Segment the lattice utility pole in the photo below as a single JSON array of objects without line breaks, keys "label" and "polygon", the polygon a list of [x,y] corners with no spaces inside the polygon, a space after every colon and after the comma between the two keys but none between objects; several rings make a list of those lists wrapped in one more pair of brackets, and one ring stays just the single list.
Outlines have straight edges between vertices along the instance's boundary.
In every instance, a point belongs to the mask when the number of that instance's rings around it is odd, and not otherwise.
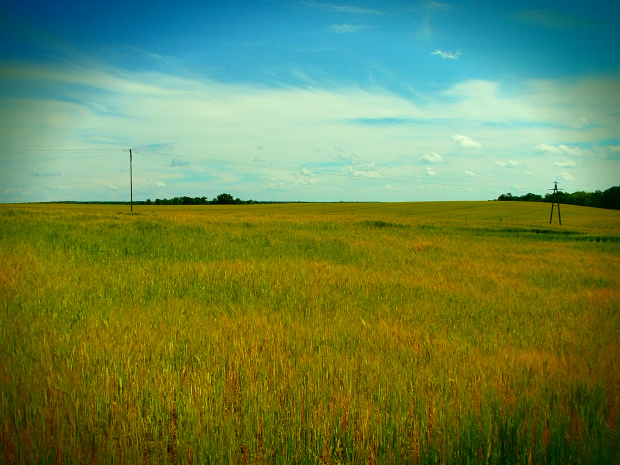
[{"label": "lattice utility pole", "polygon": [[559,220],[559,224],[561,225],[560,203],[559,202],[559,190],[557,186],[557,181],[554,182],[554,188],[552,189],[548,189],[553,191],[552,198],[552,203],[550,221],[550,225],[552,222],[554,205],[557,203],[558,216]]}]

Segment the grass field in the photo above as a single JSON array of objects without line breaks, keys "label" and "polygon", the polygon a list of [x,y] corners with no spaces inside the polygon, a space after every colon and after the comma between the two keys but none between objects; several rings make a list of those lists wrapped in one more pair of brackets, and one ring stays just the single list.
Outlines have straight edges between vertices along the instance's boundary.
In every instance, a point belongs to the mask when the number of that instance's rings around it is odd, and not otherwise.
[{"label": "grass field", "polygon": [[620,363],[620,212],[562,205],[563,226],[549,224],[549,204],[510,202],[441,202],[389,204],[293,204],[181,207],[136,207],[69,205],[0,205],[0,463],[17,463],[463,463],[619,463]]}]

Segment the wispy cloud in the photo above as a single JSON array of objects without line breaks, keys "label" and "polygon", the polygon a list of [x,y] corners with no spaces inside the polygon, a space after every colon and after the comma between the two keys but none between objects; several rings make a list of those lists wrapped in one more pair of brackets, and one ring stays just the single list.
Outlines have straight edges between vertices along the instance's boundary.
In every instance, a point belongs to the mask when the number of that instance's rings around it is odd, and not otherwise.
[{"label": "wispy cloud", "polygon": [[189,165],[191,163],[188,161],[184,161],[177,158],[173,158],[168,166],[175,167],[181,167]]},{"label": "wispy cloud", "polygon": [[116,185],[112,184],[108,184],[107,187],[108,190],[115,191],[119,189]]},{"label": "wispy cloud", "polygon": [[29,174],[31,175],[29,176],[36,177],[61,177],[61,174],[57,172],[34,172]]},{"label": "wispy cloud", "polygon": [[534,150],[537,154],[546,155],[556,155],[575,156],[579,157],[588,156],[592,154],[591,150],[586,149],[582,149],[579,147],[569,147],[565,145],[552,146],[544,144],[539,144],[541,145],[536,146]]},{"label": "wispy cloud", "polygon": [[555,162],[554,165],[558,167],[575,167],[579,165],[574,161],[570,160],[566,160],[568,161],[560,162]]},{"label": "wispy cloud", "polygon": [[496,160],[495,165],[502,168],[515,168],[521,165],[520,164],[519,162],[514,160],[508,160],[507,162],[501,161],[497,161]]},{"label": "wispy cloud", "polygon": [[318,2],[314,1],[308,1],[304,3],[307,7],[315,8],[319,8],[325,10],[339,12],[343,13],[373,15],[384,15],[384,12],[376,9],[365,8],[347,5],[337,5],[329,3]]},{"label": "wispy cloud", "polygon": [[138,152],[164,153],[168,153],[174,151],[174,145],[169,143],[157,143],[153,144],[141,144],[133,147],[133,151]]},{"label": "wispy cloud", "polygon": [[380,173],[376,170],[374,162],[360,163],[354,163],[348,168],[349,173],[356,178],[372,178],[372,179],[381,177]]},{"label": "wispy cloud", "polygon": [[562,173],[556,177],[556,180],[570,181],[574,181],[575,178],[570,174],[565,172],[563,173]]},{"label": "wispy cloud", "polygon": [[456,52],[437,50],[436,50],[430,54],[439,56],[444,59],[457,59],[461,56],[461,52],[457,50]]},{"label": "wispy cloud", "polygon": [[337,33],[353,33],[372,28],[372,26],[368,25],[363,25],[341,24],[335,24],[330,27],[331,31]]},{"label": "wispy cloud", "polygon": [[428,166],[426,168],[426,174],[429,176],[434,177],[436,176],[436,172],[434,171],[432,167]]},{"label": "wispy cloud", "polygon": [[369,161],[364,161],[354,154],[347,156],[338,154],[332,157],[337,161],[349,164],[347,171],[353,178],[362,178],[371,179],[380,178],[381,174],[377,171],[375,162]]}]

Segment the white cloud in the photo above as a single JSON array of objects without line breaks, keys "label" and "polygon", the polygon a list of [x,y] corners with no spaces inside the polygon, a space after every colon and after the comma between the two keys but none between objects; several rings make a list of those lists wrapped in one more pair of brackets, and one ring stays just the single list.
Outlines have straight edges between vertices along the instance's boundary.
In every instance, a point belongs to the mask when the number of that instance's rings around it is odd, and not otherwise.
[{"label": "white cloud", "polygon": [[385,13],[380,10],[366,8],[353,6],[341,5],[337,5],[333,4],[314,1],[304,1],[305,6],[310,7],[318,8],[330,11],[335,11],[335,12],[352,14],[369,15],[382,15]]},{"label": "white cloud", "polygon": [[[372,179],[381,177],[380,173],[376,170],[376,166],[374,162],[366,162],[360,161],[360,157],[354,154],[349,157],[349,159],[351,164],[348,168],[348,172],[355,178],[363,178]],[[339,158],[345,158],[344,156]]]},{"label": "white cloud", "polygon": [[361,31],[367,29],[371,28],[373,26],[365,25],[359,25],[343,24],[331,25],[331,30],[336,33],[352,33]]},{"label": "white cloud", "polygon": [[428,166],[427,168],[426,166],[426,172],[428,176],[436,176],[436,174],[432,167]]},{"label": "white cloud", "polygon": [[445,52],[440,50],[436,50],[430,54],[432,55],[436,55],[440,56],[444,59],[458,59],[458,58],[461,54],[461,52],[459,51],[452,53],[454,52],[449,51]]},{"label": "white cloud", "polygon": [[381,177],[380,173],[372,168],[374,167],[374,163],[366,165],[366,167],[358,166],[349,166],[349,172],[353,177],[360,178],[377,178]]},{"label": "white cloud", "polygon": [[463,173],[468,177],[474,177],[476,176],[475,172],[468,170]]},{"label": "white cloud", "polygon": [[417,160],[423,163],[428,163],[432,164],[436,163],[440,163],[444,161],[443,157],[439,154],[435,152],[431,152],[418,156]]},{"label": "white cloud", "polygon": [[566,160],[568,161],[560,162],[555,162],[554,165],[558,167],[575,167],[579,165],[574,161],[570,160]]},{"label": "white cloud", "polygon": [[563,173],[562,173],[556,177],[557,180],[570,181],[574,181],[574,177],[570,174],[565,172]]},{"label": "white cloud", "polygon": [[539,154],[545,155],[549,154],[554,155],[575,156],[580,157],[592,155],[591,151],[587,149],[582,149],[579,147],[570,147],[563,145],[553,146],[544,144],[540,144],[535,147],[534,151]]},{"label": "white cloud", "polygon": [[159,181],[154,184],[154,187],[159,188],[167,187],[165,186],[167,185],[163,182]]},{"label": "white cloud", "polygon": [[116,185],[110,184],[108,184],[107,187],[107,189],[114,191],[118,190],[119,189]]},{"label": "white cloud", "polygon": [[514,160],[508,160],[507,162],[499,161],[495,161],[494,164],[499,167],[504,168],[515,168],[521,165],[520,164],[520,163]]},{"label": "white cloud", "polygon": [[451,140],[455,142],[459,147],[466,148],[480,148],[482,147],[480,143],[474,140],[467,136],[458,134],[451,137]]}]

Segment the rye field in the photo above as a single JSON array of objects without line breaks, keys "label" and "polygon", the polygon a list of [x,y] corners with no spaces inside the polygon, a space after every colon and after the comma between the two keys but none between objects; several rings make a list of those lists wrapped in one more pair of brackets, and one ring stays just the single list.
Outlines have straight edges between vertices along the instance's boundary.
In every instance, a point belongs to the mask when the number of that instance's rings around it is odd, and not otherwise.
[{"label": "rye field", "polygon": [[158,463],[207,464],[522,464],[619,463],[620,392],[620,212],[566,205],[561,207],[563,225],[549,224],[550,204],[511,202],[441,202],[433,203],[298,204],[178,207],[81,205],[0,205],[0,462],[9,464]]}]

